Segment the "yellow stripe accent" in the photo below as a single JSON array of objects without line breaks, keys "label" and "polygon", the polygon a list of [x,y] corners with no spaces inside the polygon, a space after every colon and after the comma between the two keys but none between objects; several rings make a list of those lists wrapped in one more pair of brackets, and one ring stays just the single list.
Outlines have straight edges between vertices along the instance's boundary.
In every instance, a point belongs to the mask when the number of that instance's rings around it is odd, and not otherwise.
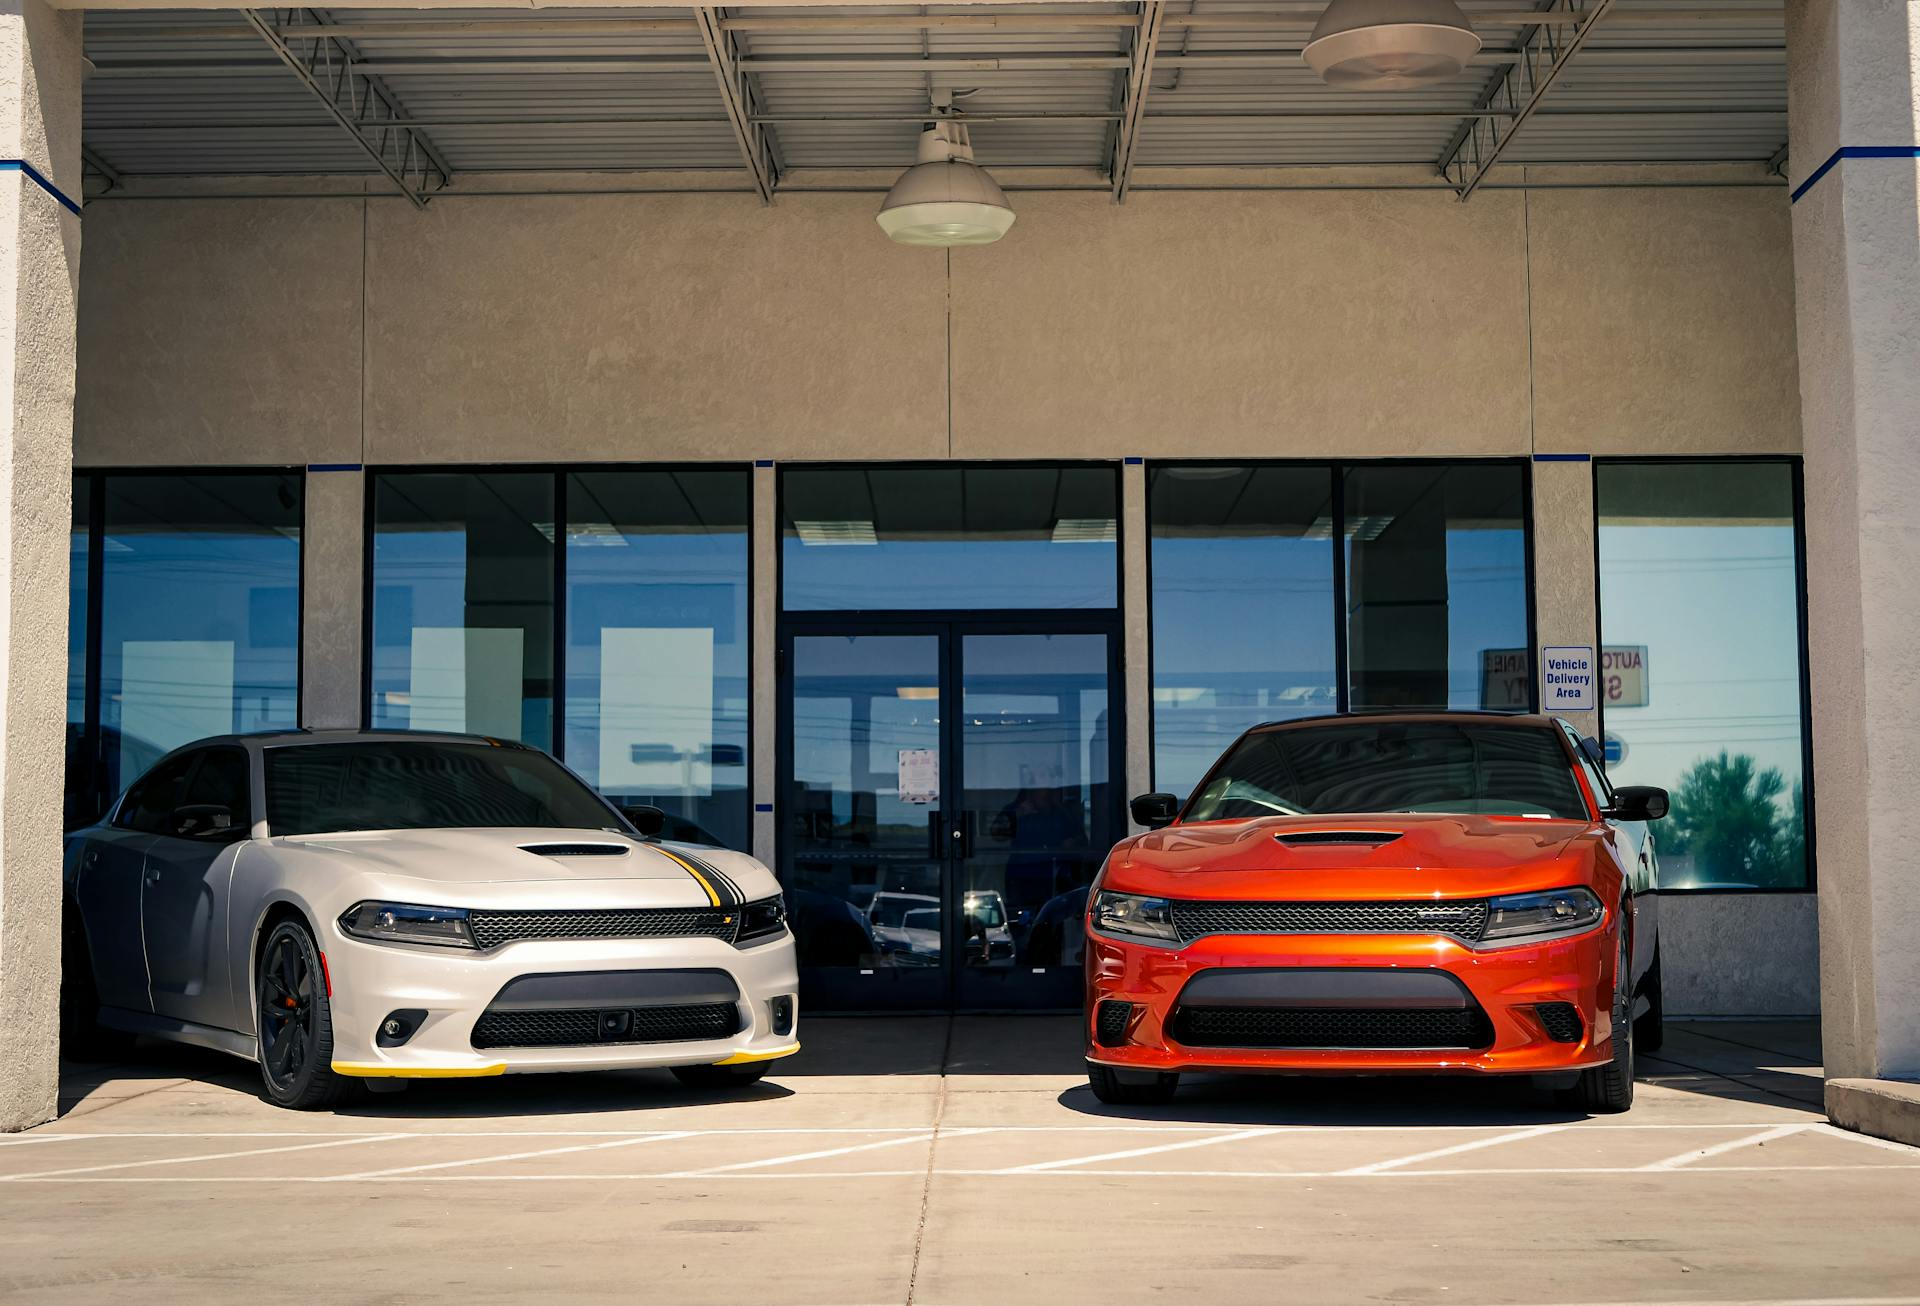
[{"label": "yellow stripe accent", "polygon": [[476,1066],[424,1067],[399,1066],[386,1063],[357,1063],[334,1061],[331,1066],[334,1073],[350,1077],[439,1078],[465,1078],[498,1076],[505,1073],[506,1063],[495,1063]]},{"label": "yellow stripe accent", "polygon": [[720,897],[710,882],[693,866],[685,860],[665,848],[656,848],[655,850],[681,866],[699,883],[709,898],[712,906],[718,907],[722,905]]},{"label": "yellow stripe accent", "polygon": [[719,1066],[742,1064],[778,1059],[797,1053],[800,1049],[800,1044],[796,1042],[787,1046],[765,1051],[741,1051],[713,1064]]}]

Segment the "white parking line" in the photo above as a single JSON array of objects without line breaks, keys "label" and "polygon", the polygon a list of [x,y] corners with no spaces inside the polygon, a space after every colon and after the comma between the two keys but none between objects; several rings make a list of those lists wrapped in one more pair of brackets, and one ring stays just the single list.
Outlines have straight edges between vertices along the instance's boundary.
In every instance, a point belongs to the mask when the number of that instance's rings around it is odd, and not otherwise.
[{"label": "white parking line", "polygon": [[1908,1144],[1859,1133],[1822,1122],[1809,1126],[1810,1130],[1821,1134],[1900,1153],[1920,1159],[1920,1149]]},{"label": "white parking line", "polygon": [[1705,1159],[1800,1133],[1811,1127],[1808,1123],[1782,1125],[1704,1148],[1691,1150],[1639,1167],[1642,1171],[1661,1171],[1677,1169]]},{"label": "white parking line", "polygon": [[[926,1131],[918,1135],[830,1149],[794,1154],[685,1171],[673,1172],[659,1177],[666,1178],[705,1177],[729,1172],[775,1166],[919,1142],[931,1142],[936,1136],[935,1131]],[[944,1131],[938,1136],[947,1137],[993,1132],[990,1128],[969,1128]]]},{"label": "white parking line", "polygon": [[401,1138],[405,1135],[389,1134],[385,1135],[364,1135],[326,1141],[274,1147],[150,1159],[28,1173],[0,1177],[0,1181],[9,1182],[59,1178],[105,1171],[228,1159],[269,1154],[311,1150]]},{"label": "white parking line", "polygon": [[1519,1130],[1503,1135],[1473,1140],[1455,1145],[1355,1167],[1338,1173],[1351,1176],[1374,1174],[1392,1170],[1433,1159],[1510,1143],[1561,1131],[1569,1127],[1564,1124],[1549,1124]]},{"label": "white parking line", "polygon": [[1266,1129],[1250,1129],[1241,1131],[1153,1146],[1036,1163],[987,1173],[1015,1174],[1058,1170],[1112,1160],[1118,1160],[1208,1146],[1257,1137],[1273,1131]]},{"label": "white parking line", "polygon": [[591,1143],[484,1156],[362,1172],[328,1177],[333,1182],[382,1178],[393,1176],[565,1154],[625,1147],[689,1137],[686,1132],[670,1132],[607,1140]]}]

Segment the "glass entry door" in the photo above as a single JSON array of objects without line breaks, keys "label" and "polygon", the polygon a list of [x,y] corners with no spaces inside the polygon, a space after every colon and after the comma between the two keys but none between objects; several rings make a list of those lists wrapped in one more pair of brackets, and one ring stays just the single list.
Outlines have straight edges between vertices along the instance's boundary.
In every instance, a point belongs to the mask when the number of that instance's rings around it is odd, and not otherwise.
[{"label": "glass entry door", "polygon": [[1071,1008],[1080,1003],[1081,925],[1087,886],[1121,828],[1117,632],[1095,622],[915,622],[795,625],[784,641],[782,878],[795,923],[805,1004],[830,1010]]}]

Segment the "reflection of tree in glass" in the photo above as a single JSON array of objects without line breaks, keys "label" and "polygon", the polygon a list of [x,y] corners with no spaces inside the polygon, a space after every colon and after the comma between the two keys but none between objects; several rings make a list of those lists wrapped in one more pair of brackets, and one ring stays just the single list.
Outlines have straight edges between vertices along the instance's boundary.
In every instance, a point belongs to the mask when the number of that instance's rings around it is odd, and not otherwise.
[{"label": "reflection of tree in glass", "polygon": [[1803,785],[1796,780],[1785,812],[1777,801],[1787,786],[1779,768],[1757,771],[1753,756],[1722,751],[1716,756],[1696,761],[1672,793],[1670,817],[1661,832],[1663,852],[1691,857],[1696,882],[1744,884],[1771,887],[1794,887],[1803,883],[1805,860]]}]

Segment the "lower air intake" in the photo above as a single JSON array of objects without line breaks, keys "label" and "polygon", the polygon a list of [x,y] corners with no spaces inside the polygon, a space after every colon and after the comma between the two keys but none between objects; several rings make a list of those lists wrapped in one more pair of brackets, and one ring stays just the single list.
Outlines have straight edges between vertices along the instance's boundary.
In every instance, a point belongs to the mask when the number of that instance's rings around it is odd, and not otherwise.
[{"label": "lower air intake", "polygon": [[1577,1008],[1571,1003],[1546,1003],[1535,1006],[1535,1013],[1550,1039],[1556,1042],[1569,1044],[1578,1042],[1582,1036],[1583,1026]]},{"label": "lower air intake", "polygon": [[1095,1030],[1096,1043],[1104,1047],[1115,1047],[1124,1045],[1127,1040],[1127,1030],[1132,1014],[1132,1004],[1122,1001],[1104,1001],[1099,1004]]},{"label": "lower air intake", "polygon": [[1489,1047],[1494,1039],[1488,1018],[1477,1008],[1415,1009],[1361,1009],[1217,1007],[1180,1007],[1169,1028],[1174,1040],[1190,1046],[1234,1048],[1343,1049],[1471,1049]]},{"label": "lower air intake", "polygon": [[738,1011],[733,1003],[706,1003],[647,1007],[628,1010],[572,1009],[532,1011],[488,1011],[477,1021],[470,1041],[475,1048],[530,1048],[699,1041],[723,1038],[739,1032]]}]

